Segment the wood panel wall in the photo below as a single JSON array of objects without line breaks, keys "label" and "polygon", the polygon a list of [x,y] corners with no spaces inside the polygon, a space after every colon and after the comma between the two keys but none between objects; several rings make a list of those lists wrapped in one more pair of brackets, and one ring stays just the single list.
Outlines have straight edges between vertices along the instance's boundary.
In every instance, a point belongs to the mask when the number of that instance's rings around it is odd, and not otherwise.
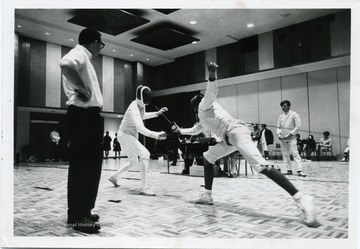
[{"label": "wood panel wall", "polygon": [[126,94],[125,89],[125,69],[124,62],[119,60],[115,60],[114,63],[114,112],[121,113],[126,108],[125,105],[125,98],[123,98],[124,94]]},{"label": "wood panel wall", "polygon": [[[20,36],[19,35],[17,55],[19,59],[16,68],[17,76],[15,79],[15,84],[18,90],[16,98],[18,106],[29,107],[54,108],[67,109],[66,103],[67,99],[62,84],[61,70],[59,66],[60,59],[69,52],[71,48],[66,47]],[[103,112],[109,112],[124,113],[128,104],[133,100],[137,79],[133,74],[138,71],[134,68],[138,64],[128,62],[114,58],[100,55],[93,59],[93,63],[99,82],[100,88],[104,97],[104,101]]]},{"label": "wood panel wall", "polygon": [[[67,101],[68,100],[66,94],[65,96],[64,88],[62,82],[62,77],[61,79],[61,105],[60,107],[64,109],[68,108],[67,107],[66,103]],[[71,49],[72,48],[66,47],[61,47],[61,57],[65,56]]]},{"label": "wood panel wall", "polygon": [[46,100],[46,56],[47,58],[46,51],[46,43],[38,40],[33,40],[31,43],[29,67],[30,74],[29,85],[30,90],[29,93],[30,97],[29,101],[29,105],[34,106],[46,106],[45,98]]},{"label": "wood panel wall", "polygon": [[249,82],[238,83],[234,80],[233,85],[225,86],[219,88],[218,102],[223,106],[223,108],[236,117],[250,123],[265,123],[276,135],[276,127],[278,118],[281,113],[280,102],[285,99],[291,101],[291,109],[300,115],[302,125],[299,133],[303,139],[310,134],[314,135],[316,141],[319,141],[322,136],[324,131],[329,131],[334,145],[333,147],[334,153],[338,155],[342,153],[346,146],[346,141],[349,136],[350,106],[349,102],[350,94],[350,66],[343,66],[321,70]]}]

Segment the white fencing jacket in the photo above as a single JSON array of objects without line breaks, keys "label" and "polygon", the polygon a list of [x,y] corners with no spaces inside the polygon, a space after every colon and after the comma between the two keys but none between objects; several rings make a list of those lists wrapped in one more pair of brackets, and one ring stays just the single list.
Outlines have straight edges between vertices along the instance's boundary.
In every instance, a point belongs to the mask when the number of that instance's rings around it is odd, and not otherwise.
[{"label": "white fencing jacket", "polygon": [[125,133],[133,136],[137,138],[138,138],[138,133],[140,133],[145,136],[156,139],[158,139],[160,135],[163,132],[158,132],[152,131],[146,128],[144,124],[143,120],[154,118],[158,116],[158,112],[147,112],[145,111],[145,107],[143,108],[139,107],[137,100],[133,100],[135,101],[132,101],[125,113],[124,117],[119,128],[119,132],[117,133]]},{"label": "white fencing jacket", "polygon": [[180,129],[180,133],[184,135],[195,135],[200,133],[203,131],[209,130],[214,133],[216,136],[220,137],[222,141],[228,141],[227,134],[228,128],[230,128],[234,125],[244,125],[244,121],[237,119],[233,117],[221,107],[219,103],[217,102],[218,86],[216,81],[212,82],[208,81],[208,82],[205,94],[199,105],[198,115],[199,117],[200,123],[196,123],[193,127],[190,128]]}]

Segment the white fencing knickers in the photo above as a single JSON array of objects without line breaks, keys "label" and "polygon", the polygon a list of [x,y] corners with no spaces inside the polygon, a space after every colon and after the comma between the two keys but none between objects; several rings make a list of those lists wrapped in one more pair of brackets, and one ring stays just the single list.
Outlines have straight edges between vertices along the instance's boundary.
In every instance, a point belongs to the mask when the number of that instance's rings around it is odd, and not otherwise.
[{"label": "white fencing knickers", "polygon": [[280,140],[282,153],[284,163],[287,169],[288,170],[292,170],[292,168],[290,158],[290,154],[292,154],[296,165],[297,166],[297,170],[295,170],[295,172],[300,171],[302,171],[302,167],[301,158],[298,152],[297,146],[297,142],[296,138],[291,138],[293,139],[285,140]]},{"label": "white fencing knickers", "polygon": [[229,142],[232,146],[228,145],[223,141],[213,146],[210,146],[208,151],[204,152],[204,157],[209,163],[214,164],[216,160],[231,153],[235,151],[239,151],[252,167],[259,173],[264,169],[263,166],[270,165],[262,156],[257,147],[252,140],[250,131],[245,125],[234,124],[233,126],[229,126],[227,133]]},{"label": "white fencing knickers", "polygon": [[118,131],[118,140],[120,143],[122,148],[129,159],[129,162],[122,166],[112,177],[116,178],[129,170],[130,165],[138,165],[138,156],[140,159],[141,185],[142,190],[147,188],[147,174],[149,166],[150,153],[138,140],[138,139],[131,135]]}]

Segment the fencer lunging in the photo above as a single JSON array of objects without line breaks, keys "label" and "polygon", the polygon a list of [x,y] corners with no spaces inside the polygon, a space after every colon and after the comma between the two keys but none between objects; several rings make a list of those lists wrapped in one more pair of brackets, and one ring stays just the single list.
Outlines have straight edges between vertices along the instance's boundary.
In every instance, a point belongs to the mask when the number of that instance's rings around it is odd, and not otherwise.
[{"label": "fencer lunging", "polygon": [[199,122],[195,124],[192,128],[182,129],[177,130],[182,134],[187,135],[195,135],[205,130],[209,130],[222,139],[222,141],[213,146],[209,147],[208,151],[203,153],[204,159],[204,171],[205,189],[199,199],[192,201],[192,203],[209,205],[213,205],[213,200],[211,194],[214,176],[214,163],[219,159],[237,150],[242,154],[251,166],[258,172],[265,175],[280,186],[292,196],[305,215],[305,224],[311,227],[315,227],[319,225],[317,221],[313,201],[313,197],[304,194],[300,191],[283,175],[276,169],[272,167],[262,156],[251,138],[249,129],[242,120],[234,118],[223,109],[217,101],[218,88],[216,80],[217,64],[210,62],[207,66],[209,73],[209,82],[208,80],[206,91],[204,96],[200,95],[195,96],[191,101],[194,114],[198,116]]},{"label": "fencer lunging", "polygon": [[140,195],[154,196],[157,194],[148,188],[147,175],[149,166],[150,154],[148,150],[138,141],[138,132],[145,136],[159,140],[163,140],[166,139],[166,132],[162,131],[160,132],[152,131],[146,128],[143,121],[144,120],[157,117],[168,110],[165,106],[156,112],[145,112],[145,106],[151,103],[151,91],[149,87],[140,85],[136,91],[136,100],[132,101],[125,113],[124,117],[120,125],[118,132],[118,139],[125,153],[129,157],[129,162],[124,165],[114,174],[107,179],[115,185],[113,186],[119,186],[117,181],[118,177],[128,171],[131,165],[140,165],[141,179]]}]

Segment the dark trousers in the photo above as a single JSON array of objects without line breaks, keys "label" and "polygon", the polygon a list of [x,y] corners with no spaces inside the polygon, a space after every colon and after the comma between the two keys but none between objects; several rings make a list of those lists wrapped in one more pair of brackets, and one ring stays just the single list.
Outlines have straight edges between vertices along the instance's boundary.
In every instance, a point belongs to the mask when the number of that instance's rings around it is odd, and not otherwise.
[{"label": "dark trousers", "polygon": [[100,108],[89,108],[87,109],[74,106],[69,106],[66,117],[67,130],[69,135],[70,147],[70,155],[68,177],[68,218],[74,220],[90,216],[91,212],[95,205],[101,173],[102,163],[102,146],[101,146],[103,130],[102,121],[100,114]]},{"label": "dark trousers", "polygon": [[310,149],[306,150],[305,148],[306,159],[310,160],[311,159],[311,155],[313,151],[316,151],[314,150],[308,150]]},{"label": "dark trousers", "polygon": [[170,146],[166,149],[168,149],[168,157],[169,157],[168,159],[174,162],[171,163],[175,165],[176,165],[178,157],[178,147],[174,146],[174,147],[172,146]]},{"label": "dark trousers", "polygon": [[51,142],[51,158],[49,158],[55,160],[55,161],[60,159],[60,148],[59,144],[54,143],[56,142]]}]

